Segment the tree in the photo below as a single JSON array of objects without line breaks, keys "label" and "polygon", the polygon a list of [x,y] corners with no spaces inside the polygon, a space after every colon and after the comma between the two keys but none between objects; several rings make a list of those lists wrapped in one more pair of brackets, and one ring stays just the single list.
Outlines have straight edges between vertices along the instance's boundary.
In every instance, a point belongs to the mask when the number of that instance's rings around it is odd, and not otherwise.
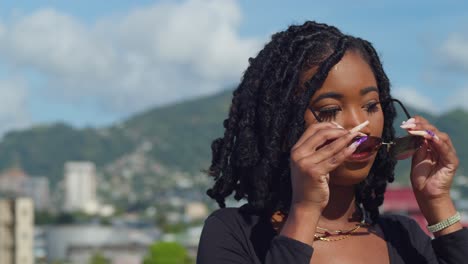
[{"label": "tree", "polygon": [[195,263],[193,259],[189,256],[187,251],[184,247],[179,244],[175,242],[157,242],[150,246],[148,254],[145,256],[143,264],[190,264]]},{"label": "tree", "polygon": [[96,252],[91,258],[89,263],[92,264],[110,264],[110,263],[109,259],[105,258],[100,252]]}]

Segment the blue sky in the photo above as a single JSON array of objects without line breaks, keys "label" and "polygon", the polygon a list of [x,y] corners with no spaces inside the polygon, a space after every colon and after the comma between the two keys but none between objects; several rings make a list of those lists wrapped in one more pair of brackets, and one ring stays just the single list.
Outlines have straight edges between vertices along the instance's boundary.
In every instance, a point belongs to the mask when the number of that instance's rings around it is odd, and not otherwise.
[{"label": "blue sky", "polygon": [[255,55],[274,32],[285,29],[290,24],[313,20],[337,26],[342,31],[371,41],[382,57],[384,67],[392,82],[394,95],[417,107],[436,113],[457,107],[468,109],[468,22],[468,4],[463,1],[399,1],[262,1],[243,0],[235,1],[208,0],[166,1],[0,1],[0,94],[5,101],[0,106],[1,132],[29,127],[35,124],[63,121],[79,127],[88,126],[105,126],[152,107],[211,93],[235,85],[246,65],[248,57]]}]

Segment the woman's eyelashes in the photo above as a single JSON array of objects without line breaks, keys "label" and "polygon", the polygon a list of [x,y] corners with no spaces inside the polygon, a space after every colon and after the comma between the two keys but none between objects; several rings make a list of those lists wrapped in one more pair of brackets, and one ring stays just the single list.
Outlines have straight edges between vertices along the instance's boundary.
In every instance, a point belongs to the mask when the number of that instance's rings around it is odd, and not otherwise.
[{"label": "woman's eyelashes", "polygon": [[[336,117],[340,111],[343,111],[341,107],[337,106],[325,106],[327,107],[320,108],[317,112],[318,117],[323,121],[331,121],[336,119]],[[372,114],[377,112],[381,109],[379,109],[380,102],[376,101],[373,101],[366,104],[362,107],[368,114]]]},{"label": "woman's eyelashes", "polygon": [[341,108],[337,107],[325,107],[321,109],[319,109],[318,114],[319,118],[323,120],[324,121],[330,121],[335,119],[339,111],[341,111]]},{"label": "woman's eyelashes", "polygon": [[380,102],[376,101],[377,102],[371,102],[365,105],[365,107],[364,107],[368,113],[375,113],[379,111],[379,106]]}]

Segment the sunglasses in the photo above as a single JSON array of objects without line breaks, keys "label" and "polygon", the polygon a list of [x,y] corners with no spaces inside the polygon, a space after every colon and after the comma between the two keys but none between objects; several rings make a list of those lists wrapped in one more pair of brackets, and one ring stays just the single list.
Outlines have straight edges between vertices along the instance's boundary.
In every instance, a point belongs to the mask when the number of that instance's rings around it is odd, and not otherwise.
[{"label": "sunglasses", "polygon": [[[392,157],[398,160],[406,159],[414,155],[414,154],[423,144],[425,139],[421,136],[413,135],[407,135],[407,136],[395,138],[393,141],[388,142],[384,142],[382,138],[373,136],[363,136],[357,137],[352,141],[354,142],[359,140],[363,142],[359,145],[354,153],[374,153],[378,151],[382,146],[385,146],[387,151],[390,155]],[[392,98],[385,103],[391,103],[395,102],[399,104],[403,110],[408,120],[411,116],[403,104],[399,100]],[[313,114],[318,122],[323,122],[323,120],[311,109]]]}]

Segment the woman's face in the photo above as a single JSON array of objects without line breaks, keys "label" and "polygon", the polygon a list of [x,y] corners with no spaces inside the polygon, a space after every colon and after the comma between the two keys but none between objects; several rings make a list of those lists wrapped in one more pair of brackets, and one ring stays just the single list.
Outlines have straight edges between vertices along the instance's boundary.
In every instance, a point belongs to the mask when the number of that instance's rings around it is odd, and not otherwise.
[{"label": "woman's face", "polygon": [[[358,125],[367,120],[370,122],[368,126],[361,130],[362,133],[373,136],[381,137],[383,132],[384,118],[381,106],[379,103],[379,93],[376,80],[371,68],[362,58],[357,52],[347,51],[343,57],[330,71],[322,87],[311,98],[310,105],[316,114],[325,122],[334,121],[343,127],[348,130]],[[359,183],[366,178],[374,161],[376,153],[367,157],[356,159],[350,159],[346,161],[335,170],[330,173],[330,184],[339,185],[351,185]],[[305,113],[306,127],[318,122],[310,110]],[[304,79],[310,79],[314,74],[316,69],[311,69],[304,74]]]}]

